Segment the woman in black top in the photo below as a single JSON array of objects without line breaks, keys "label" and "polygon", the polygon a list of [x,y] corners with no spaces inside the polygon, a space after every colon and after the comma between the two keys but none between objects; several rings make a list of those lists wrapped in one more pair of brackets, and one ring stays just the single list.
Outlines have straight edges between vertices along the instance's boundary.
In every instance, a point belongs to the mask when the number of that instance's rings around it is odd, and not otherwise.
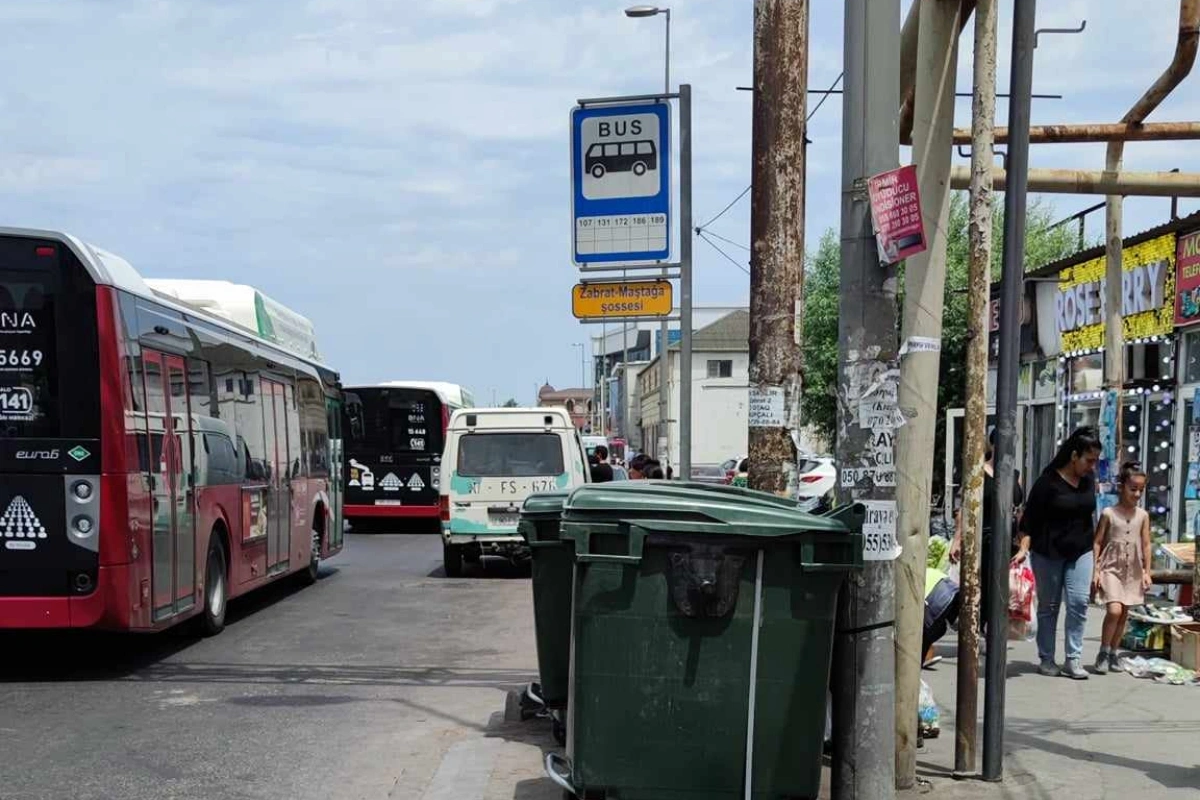
[{"label": "woman in black top", "polygon": [[[1031,562],[1035,576],[1038,605],[1037,642],[1041,674],[1086,679],[1088,675],[1081,665],[1084,632],[1093,568],[1094,515],[1096,506],[1094,468],[1100,454],[1101,445],[1094,429],[1085,426],[1073,432],[1031,488],[1021,523],[1021,541],[1015,561],[1022,561],[1032,552]],[[1065,588],[1067,609],[1064,627],[1066,660],[1061,669],[1055,664],[1056,627]]]}]

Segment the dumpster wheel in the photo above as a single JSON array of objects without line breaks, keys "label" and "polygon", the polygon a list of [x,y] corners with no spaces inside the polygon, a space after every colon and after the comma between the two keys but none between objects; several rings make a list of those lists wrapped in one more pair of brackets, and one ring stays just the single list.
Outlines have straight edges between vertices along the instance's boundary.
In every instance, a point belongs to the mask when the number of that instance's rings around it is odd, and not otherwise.
[{"label": "dumpster wheel", "polygon": [[566,726],[564,722],[560,720],[556,714],[551,714],[552,726],[552,734],[555,741],[559,746],[565,746],[567,735]]}]

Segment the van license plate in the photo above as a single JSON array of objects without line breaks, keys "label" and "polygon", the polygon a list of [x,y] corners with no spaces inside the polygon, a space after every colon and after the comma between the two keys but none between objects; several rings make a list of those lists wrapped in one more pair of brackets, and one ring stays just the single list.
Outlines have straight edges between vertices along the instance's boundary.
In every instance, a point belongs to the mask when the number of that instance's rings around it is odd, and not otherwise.
[{"label": "van license plate", "polygon": [[499,527],[516,528],[520,519],[518,514],[502,514],[493,514],[489,515],[489,522],[492,526]]}]

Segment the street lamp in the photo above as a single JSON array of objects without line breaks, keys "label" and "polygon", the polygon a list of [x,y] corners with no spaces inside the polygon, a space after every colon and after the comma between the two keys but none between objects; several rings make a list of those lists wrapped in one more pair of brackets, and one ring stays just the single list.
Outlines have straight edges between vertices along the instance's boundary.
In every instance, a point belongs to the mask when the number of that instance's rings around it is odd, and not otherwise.
[{"label": "street lamp", "polygon": [[643,18],[655,16],[661,14],[665,16],[665,57],[664,80],[664,93],[670,93],[670,23],[671,15],[670,8],[660,7],[649,5],[635,5],[625,9],[625,16],[632,18]]}]

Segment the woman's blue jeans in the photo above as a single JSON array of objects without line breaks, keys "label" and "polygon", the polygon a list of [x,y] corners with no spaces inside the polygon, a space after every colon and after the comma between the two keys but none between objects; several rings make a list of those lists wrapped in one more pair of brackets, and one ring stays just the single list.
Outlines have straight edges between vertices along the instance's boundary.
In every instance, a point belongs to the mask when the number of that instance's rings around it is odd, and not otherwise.
[{"label": "woman's blue jeans", "polygon": [[1066,610],[1064,629],[1065,654],[1068,659],[1081,659],[1094,559],[1090,550],[1074,559],[1056,559],[1030,552],[1031,564],[1035,577],[1038,606],[1036,642],[1040,661],[1046,662],[1055,660],[1057,626],[1059,611],[1065,596]]}]

